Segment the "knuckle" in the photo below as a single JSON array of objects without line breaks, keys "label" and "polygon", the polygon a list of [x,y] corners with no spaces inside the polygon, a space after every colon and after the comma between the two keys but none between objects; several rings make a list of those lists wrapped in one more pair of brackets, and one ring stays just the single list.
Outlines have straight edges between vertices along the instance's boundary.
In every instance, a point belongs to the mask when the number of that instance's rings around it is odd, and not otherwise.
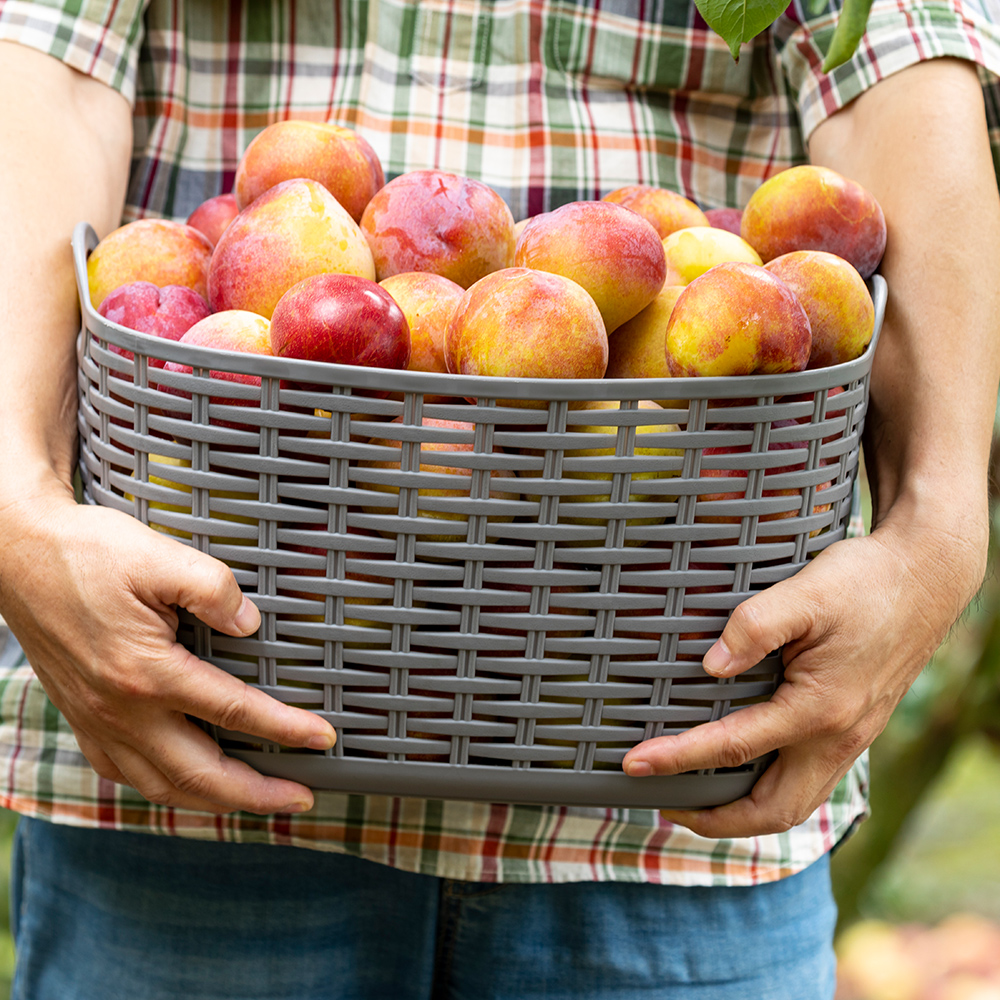
[{"label": "knuckle", "polygon": [[84,752],[84,754],[94,771],[102,778],[117,783],[122,783],[123,777],[119,770],[102,754]]},{"label": "knuckle", "polygon": [[852,728],[843,734],[839,742],[840,759],[852,761],[866,749],[872,743],[874,738],[864,730],[859,728]]},{"label": "knuckle", "polygon": [[750,601],[746,601],[738,606],[733,612],[730,622],[737,629],[737,634],[745,640],[753,648],[762,650],[765,654],[771,651],[772,644],[754,607]]},{"label": "knuckle", "polygon": [[225,729],[236,731],[246,728],[250,717],[249,690],[246,686],[242,685],[230,693],[227,700],[219,704],[214,714],[215,723]]},{"label": "knuckle", "polygon": [[92,723],[96,723],[99,729],[105,731],[119,732],[122,728],[123,714],[122,707],[118,700],[112,700],[95,691],[89,689],[81,693],[78,709],[79,714]]},{"label": "knuckle", "polygon": [[213,775],[205,770],[197,769],[191,769],[176,774],[173,778],[175,788],[186,795],[207,801],[211,801],[215,792]]},{"label": "knuckle", "polygon": [[114,683],[116,694],[130,702],[148,701],[156,695],[156,687],[149,672],[135,669],[126,669],[121,671],[116,675]]},{"label": "knuckle", "polygon": [[197,596],[190,604],[189,610],[196,614],[205,607],[217,606],[225,600],[235,585],[235,580],[231,570],[219,560],[199,558],[193,560],[190,569],[190,580]]},{"label": "knuckle", "polygon": [[174,794],[172,789],[165,783],[154,783],[146,782],[140,787],[136,786],[136,790],[148,801],[153,804],[163,806],[170,806],[174,804]]},{"label": "knuckle", "polygon": [[754,758],[755,754],[747,741],[737,733],[726,731],[719,745],[719,753],[720,767],[738,767],[744,765]]},{"label": "knuckle", "polygon": [[859,719],[865,714],[865,707],[861,699],[852,695],[846,691],[840,691],[834,697],[828,700],[827,705],[818,723],[818,731],[820,735],[832,736],[850,733],[857,724]]},{"label": "knuckle", "polygon": [[780,834],[787,833],[804,821],[805,816],[799,816],[798,811],[784,810],[779,810],[773,817],[768,827],[768,832]]}]

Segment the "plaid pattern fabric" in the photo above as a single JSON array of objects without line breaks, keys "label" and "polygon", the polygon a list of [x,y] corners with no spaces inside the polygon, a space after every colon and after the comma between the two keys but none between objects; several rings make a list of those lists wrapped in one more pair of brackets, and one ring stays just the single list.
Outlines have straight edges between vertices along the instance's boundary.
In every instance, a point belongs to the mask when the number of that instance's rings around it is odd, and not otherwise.
[{"label": "plaid pattern fabric", "polygon": [[[637,181],[678,190],[704,207],[741,206],[765,177],[806,159],[805,143],[813,127],[883,76],[923,59],[949,54],[981,65],[994,138],[998,134],[1000,38],[983,0],[876,0],[869,33],[855,59],[828,78],[818,69],[836,17],[833,9],[808,16],[796,0],[770,31],[745,47],[738,64],[689,3],[678,0],[348,0],[336,4],[287,0],[272,3],[98,0],[0,0],[0,37],[38,48],[117,89],[135,105],[135,145],[126,215],[184,218],[204,199],[231,189],[238,158],[252,137],[269,122],[291,117],[331,120],[354,127],[372,143],[390,176],[430,165],[482,178],[504,196],[517,219]],[[312,812],[297,816],[212,815],[160,807],[95,775],[26,663],[0,670],[0,804],[30,815],[82,825],[232,841],[277,843],[345,852],[412,871],[460,879],[510,881],[626,880],[696,885],[747,885],[797,872],[833,847],[866,812],[867,772],[863,757],[810,819],[786,834],[732,841],[704,840],[648,811],[508,806],[319,792]]]}]

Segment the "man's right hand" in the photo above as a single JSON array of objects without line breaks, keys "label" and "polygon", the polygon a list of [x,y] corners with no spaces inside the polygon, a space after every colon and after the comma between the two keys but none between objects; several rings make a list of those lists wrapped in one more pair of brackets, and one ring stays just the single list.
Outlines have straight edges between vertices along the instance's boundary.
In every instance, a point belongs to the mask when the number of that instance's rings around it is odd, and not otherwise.
[{"label": "man's right hand", "polygon": [[79,505],[56,490],[51,496],[4,508],[0,521],[4,552],[0,591],[5,615],[50,698],[71,725],[85,755],[100,776],[132,786],[154,803],[207,811],[298,812],[312,807],[312,793],[297,783],[261,775],[244,763],[228,757],[188,716],[289,746],[329,749],[336,741],[333,727],[313,713],[285,705],[187,651],[176,642],[177,607],[185,608],[211,627],[229,635],[244,636],[258,629],[259,612],[240,590],[230,569],[218,560],[156,532],[126,514],[104,508]]},{"label": "man's right hand", "polygon": [[265,777],[229,757],[187,715],[294,746],[330,747],[334,730],[317,715],[285,706],[189,653],[175,641],[176,607],[185,607],[209,625],[234,636],[255,631],[259,618],[226,566],[116,511],[76,504],[70,486],[76,451],[76,339],[79,323],[70,241],[76,223],[90,221],[100,237],[120,224],[131,155],[131,110],[120,94],[45,54],[15,43],[0,42],[0,192],[0,246],[11,248],[0,268],[0,346],[4,383],[0,398],[0,608],[51,699],[68,719],[87,758],[101,776],[131,785],[154,802],[216,812],[243,809],[260,813],[310,808],[313,795],[298,783]]}]

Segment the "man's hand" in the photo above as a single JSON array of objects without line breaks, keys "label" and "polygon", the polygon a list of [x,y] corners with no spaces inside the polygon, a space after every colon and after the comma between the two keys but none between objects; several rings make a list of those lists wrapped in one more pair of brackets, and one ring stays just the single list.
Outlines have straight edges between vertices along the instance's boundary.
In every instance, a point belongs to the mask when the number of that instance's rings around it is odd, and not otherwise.
[{"label": "man's hand", "polygon": [[336,741],[333,727],[313,713],[285,705],[188,652],[176,642],[177,607],[184,607],[213,628],[235,637],[253,633],[259,625],[259,612],[240,592],[232,573],[223,563],[152,530],[127,515],[103,508],[77,506],[71,496],[35,497],[28,508],[4,510],[0,523],[19,526],[17,532],[7,531],[2,586],[5,614],[49,696],[71,725],[88,760],[102,777],[130,785],[154,803],[208,811],[297,812],[312,807],[312,792],[295,782],[262,776],[247,765],[223,755],[216,743],[187,715],[286,745],[328,750]]},{"label": "man's hand", "polygon": [[902,523],[897,532],[888,524],[869,537],[841,542],[828,548],[796,576],[748,600],[736,609],[722,636],[704,658],[704,668],[713,677],[730,677],[743,672],[778,646],[784,646],[785,679],[768,702],[743,708],[715,722],[697,726],[678,736],[653,738],[628,753],[623,766],[628,773],[672,774],[701,768],[738,766],[777,749],[778,755],[747,796],[729,805],[702,811],[664,812],[664,816],[706,837],[723,838],[782,832],[804,821],[829,795],[857,757],[883,729],[891,713],[975,591],[982,574],[981,548],[930,525],[922,538]]},{"label": "man's hand", "polygon": [[836,543],[795,576],[742,603],[703,662],[708,675],[724,677],[743,672],[772,650],[784,646],[785,680],[771,700],[676,736],[655,738],[632,749],[624,760],[625,771],[636,776],[740,764],[774,749],[779,754],[746,798],[712,810],[667,813],[667,817],[709,837],[734,837],[783,831],[805,819],[826,798],[856,758],[879,734],[898,702],[976,592],[984,573],[988,538],[987,469],[1000,369],[1000,202],[987,135],[981,88],[974,65],[937,58],[886,78],[817,128],[810,141],[811,159],[861,183],[877,197],[886,215],[889,241],[881,267],[889,292],[886,316],[874,362],[865,436],[867,472],[873,495],[873,533],[867,538]]}]

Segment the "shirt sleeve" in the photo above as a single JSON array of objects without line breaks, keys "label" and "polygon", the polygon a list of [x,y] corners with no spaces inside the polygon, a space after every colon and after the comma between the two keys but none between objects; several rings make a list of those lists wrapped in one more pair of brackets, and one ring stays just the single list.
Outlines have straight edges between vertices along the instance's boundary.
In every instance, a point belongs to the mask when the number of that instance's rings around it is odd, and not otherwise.
[{"label": "shirt sleeve", "polygon": [[853,58],[827,75],[820,70],[824,54],[829,45],[836,22],[836,9],[811,19],[802,12],[809,0],[796,0],[775,26],[775,38],[782,70],[799,109],[804,140],[823,121],[880,80],[911,65],[933,58],[952,57],[977,63],[989,105],[995,105],[1000,71],[1000,28],[996,0],[876,0],[872,7],[866,31]]},{"label": "shirt sleeve", "polygon": [[148,0],[16,0],[0,0],[0,40],[19,43],[53,56],[72,68],[110,86],[134,105],[136,72],[143,35],[143,15]]}]

